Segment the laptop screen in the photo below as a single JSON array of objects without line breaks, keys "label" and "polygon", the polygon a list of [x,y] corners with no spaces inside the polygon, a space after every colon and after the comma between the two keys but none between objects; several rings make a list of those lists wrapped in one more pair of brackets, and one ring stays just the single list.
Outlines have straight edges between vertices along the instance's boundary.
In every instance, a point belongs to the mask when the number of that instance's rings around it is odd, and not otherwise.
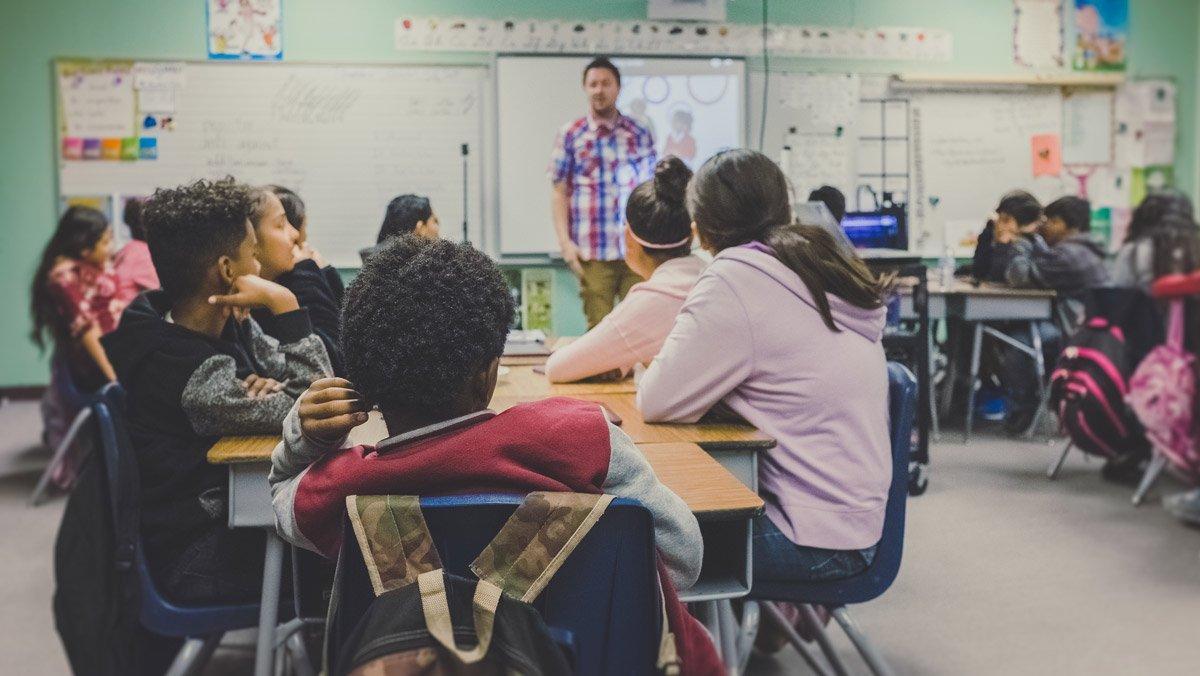
[{"label": "laptop screen", "polygon": [[848,212],[841,222],[841,228],[856,248],[907,249],[907,244],[904,230],[903,211],[894,210],[875,212]]}]

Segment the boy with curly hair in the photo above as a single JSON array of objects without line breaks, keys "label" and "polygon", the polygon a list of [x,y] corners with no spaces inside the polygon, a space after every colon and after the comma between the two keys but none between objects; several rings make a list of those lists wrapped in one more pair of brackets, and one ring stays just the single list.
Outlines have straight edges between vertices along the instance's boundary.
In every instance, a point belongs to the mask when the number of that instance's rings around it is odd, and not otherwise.
[{"label": "boy with curly hair", "polygon": [[[254,256],[255,235],[248,218],[252,205],[248,189],[229,178],[157,190],[144,206],[143,215],[151,257],[163,288],[145,293],[126,309],[118,328],[103,341],[128,398],[129,431],[137,458],[141,484],[141,529],[146,558],[156,582],[168,597],[180,604],[208,604],[253,601],[260,593],[265,541],[263,532],[227,528],[227,475],[223,468],[206,463],[206,452],[220,436],[279,433],[284,418],[298,396],[313,381],[331,374],[329,357],[291,291],[258,277],[259,265]],[[273,313],[278,340],[265,335],[248,311],[262,307]]]},{"label": "boy with curly hair", "polygon": [[[611,423],[597,403],[555,397],[494,412],[487,408],[496,386],[498,366],[514,307],[499,269],[487,256],[467,245],[406,235],[389,241],[372,256],[348,289],[342,313],[342,341],[349,380],[334,378],[317,381],[303,394],[284,423],[283,441],[274,450],[270,477],[278,530],[285,539],[331,558],[339,553],[346,496],[357,494],[412,494],[429,496],[466,493],[554,491],[609,494],[638,499],[652,515],[668,617],[686,673],[720,673],[719,661],[707,633],[680,604],[673,589],[691,587],[699,573],[703,546],[695,517],[679,497],[664,486],[628,435]],[[376,444],[341,448],[350,429],[367,421],[368,402],[379,405],[390,437]]]}]

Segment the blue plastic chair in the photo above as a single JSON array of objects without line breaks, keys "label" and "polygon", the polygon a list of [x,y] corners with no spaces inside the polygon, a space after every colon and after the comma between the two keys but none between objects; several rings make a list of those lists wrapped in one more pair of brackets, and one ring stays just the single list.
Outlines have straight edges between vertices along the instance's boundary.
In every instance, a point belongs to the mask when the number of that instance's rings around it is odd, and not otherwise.
[{"label": "blue plastic chair", "polygon": [[[656,573],[652,520],[647,510],[634,500],[616,499],[533,603],[557,637],[568,637],[576,674],[654,674],[662,612]],[[446,571],[475,580],[468,567],[523,500],[523,496],[501,495],[469,495],[421,499],[421,508]],[[342,545],[335,588],[338,607],[329,626],[327,665],[337,663],[337,651],[375,597],[356,540],[351,536]],[[347,521],[344,533],[353,533]]]},{"label": "blue plastic chair", "polygon": [[[126,570],[133,569],[137,577],[140,596],[140,621],[144,628],[155,634],[186,639],[167,674],[198,674],[212,655],[226,631],[258,626],[259,604],[221,606],[187,607],[176,605],[162,596],[157,589],[148,568],[141,545],[138,510],[140,495],[136,458],[125,426],[124,411],[124,391],[115,383],[104,386],[91,409],[96,420],[108,484],[115,532],[118,538],[117,567]],[[121,534],[131,534],[123,542]]]},{"label": "blue plastic chair", "polygon": [[[845,607],[849,604],[870,601],[883,594],[895,580],[899,570],[902,556],[905,524],[909,459],[912,441],[912,432],[917,400],[917,384],[915,376],[903,365],[890,361],[887,366],[889,385],[889,432],[892,454],[893,473],[889,491],[882,535],[872,564],[860,574],[840,580],[817,582],[795,582],[779,583],[756,580],[748,598],[761,601],[783,601],[806,605],[819,605],[827,607],[854,644],[872,671],[878,675],[892,673],[885,661],[853,623]],[[846,671],[814,614],[809,607],[805,611],[817,635],[818,642],[836,672],[843,675]],[[768,602],[766,612],[773,615],[777,622],[784,621]]]}]

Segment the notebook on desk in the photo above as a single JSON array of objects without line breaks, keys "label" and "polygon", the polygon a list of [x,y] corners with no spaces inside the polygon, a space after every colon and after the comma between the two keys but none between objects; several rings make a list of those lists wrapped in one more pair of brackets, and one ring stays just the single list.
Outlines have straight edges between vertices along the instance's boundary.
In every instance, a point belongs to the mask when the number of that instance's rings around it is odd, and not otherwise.
[{"label": "notebook on desk", "polygon": [[511,330],[506,339],[503,355],[507,357],[520,356],[547,356],[552,352],[547,345],[547,339],[545,333],[540,330]]}]

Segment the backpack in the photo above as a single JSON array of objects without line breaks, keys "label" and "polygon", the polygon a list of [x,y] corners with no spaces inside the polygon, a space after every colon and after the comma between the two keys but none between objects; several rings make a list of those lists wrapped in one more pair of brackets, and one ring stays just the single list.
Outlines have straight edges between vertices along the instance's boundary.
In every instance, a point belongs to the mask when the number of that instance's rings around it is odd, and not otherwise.
[{"label": "backpack", "polygon": [[1200,456],[1193,435],[1193,407],[1196,388],[1196,376],[1193,367],[1194,357],[1183,348],[1184,322],[1184,307],[1182,299],[1174,299],[1170,304],[1167,342],[1153,349],[1139,365],[1130,380],[1130,390],[1126,399],[1145,429],[1145,433],[1155,450],[1163,455],[1177,471],[1194,481],[1200,480]]},{"label": "backpack", "polygon": [[1049,405],[1057,414],[1062,427],[1068,434],[1074,445],[1087,453],[1111,459],[1120,458],[1137,451],[1144,451],[1146,440],[1137,419],[1131,414],[1125,402],[1132,365],[1124,331],[1104,316],[1095,316],[1088,319],[1072,338],[1060,357],[1051,375]]},{"label": "backpack", "polygon": [[[571,659],[532,604],[612,501],[612,496],[562,493],[531,493],[469,567],[478,581],[445,572],[421,511],[419,498],[410,496],[348,496],[347,514],[359,548],[343,548],[343,553],[361,554],[374,594],[360,619],[342,640],[327,632],[326,673],[352,676],[413,674],[496,675],[513,673],[554,675],[573,673]],[[664,616],[658,664],[668,671],[677,666],[673,636],[667,629]],[[330,606],[330,628],[345,623],[339,616],[336,592]],[[357,564],[356,555],[338,564]]]}]

